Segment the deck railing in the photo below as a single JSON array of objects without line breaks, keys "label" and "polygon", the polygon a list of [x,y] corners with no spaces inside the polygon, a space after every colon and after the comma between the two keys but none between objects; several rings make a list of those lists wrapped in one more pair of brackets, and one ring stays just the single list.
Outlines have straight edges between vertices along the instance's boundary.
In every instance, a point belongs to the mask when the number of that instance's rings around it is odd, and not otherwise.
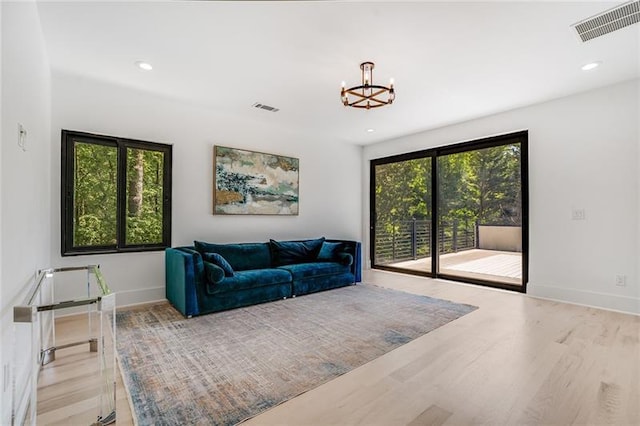
[{"label": "deck railing", "polygon": [[[414,260],[431,256],[431,235],[432,229],[431,220],[420,220],[412,219],[383,224],[377,224],[375,239],[375,263],[381,265],[409,260]],[[440,223],[438,239],[441,254],[452,253],[477,247],[478,234],[476,221],[453,221],[448,223]]]}]

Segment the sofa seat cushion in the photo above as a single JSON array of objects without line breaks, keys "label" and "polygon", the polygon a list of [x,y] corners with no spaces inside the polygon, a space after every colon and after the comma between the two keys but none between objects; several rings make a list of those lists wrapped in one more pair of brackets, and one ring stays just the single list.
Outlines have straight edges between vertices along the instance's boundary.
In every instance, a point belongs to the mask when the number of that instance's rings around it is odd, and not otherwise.
[{"label": "sofa seat cushion", "polygon": [[233,277],[224,278],[221,282],[215,283],[208,282],[206,288],[208,294],[212,295],[232,291],[243,290],[272,285],[276,285],[291,282],[291,275],[288,271],[280,269],[261,269],[257,270],[236,271]]},{"label": "sofa seat cushion", "polygon": [[293,280],[301,280],[316,277],[340,274],[350,271],[349,266],[344,265],[337,262],[314,262],[312,263],[305,263],[281,266],[276,269],[279,269],[289,271],[293,277]]}]

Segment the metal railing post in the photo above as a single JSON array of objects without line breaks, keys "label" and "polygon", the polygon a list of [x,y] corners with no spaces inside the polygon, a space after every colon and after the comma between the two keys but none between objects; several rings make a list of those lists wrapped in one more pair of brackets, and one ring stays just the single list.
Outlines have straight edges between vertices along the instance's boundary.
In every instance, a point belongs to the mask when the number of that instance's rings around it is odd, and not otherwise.
[{"label": "metal railing post", "polygon": [[427,244],[428,250],[427,254],[428,256],[432,256],[433,252],[432,241],[432,234],[433,230],[432,227],[433,223],[432,220],[428,220],[427,222],[426,220],[427,238],[426,242]]},{"label": "metal railing post", "polygon": [[469,237],[468,226],[468,219],[465,219],[465,226],[464,230],[465,240],[465,249],[467,249],[469,248],[468,235]]},{"label": "metal railing post", "polygon": [[392,261],[395,261],[396,259],[396,240],[395,236],[396,232],[395,229],[395,225],[393,226],[392,237]]},{"label": "metal railing post", "polygon": [[452,249],[454,253],[457,252],[457,227],[458,223],[457,219],[454,219],[452,227]]},{"label": "metal railing post", "polygon": [[412,217],[411,228],[411,234],[412,254],[413,260],[417,260],[417,245],[416,224],[416,219]]}]

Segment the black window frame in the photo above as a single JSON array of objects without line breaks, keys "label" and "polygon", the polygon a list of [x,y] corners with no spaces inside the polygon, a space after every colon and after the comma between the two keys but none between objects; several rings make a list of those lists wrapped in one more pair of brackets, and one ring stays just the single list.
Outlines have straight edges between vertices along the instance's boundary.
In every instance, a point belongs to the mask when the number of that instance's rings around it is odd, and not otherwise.
[{"label": "black window frame", "polygon": [[[380,158],[370,160],[369,231],[369,254],[372,269],[376,269],[461,282],[509,290],[526,293],[529,277],[529,185],[528,172],[529,168],[528,147],[528,131],[524,130],[511,133],[417,151]],[[433,227],[431,234],[431,247],[436,248],[431,257],[432,271],[418,271],[383,265],[375,264],[375,223],[376,219],[375,198],[376,179],[375,174],[376,166],[409,160],[431,158],[431,199],[433,211],[437,212],[439,208],[438,179],[437,159],[441,156],[494,147],[508,145],[516,143],[520,144],[520,169],[522,208],[522,285],[514,285],[481,279],[443,274],[439,272],[438,238],[439,226],[437,216],[430,219]]]},{"label": "black window frame", "polygon": [[[134,252],[159,251],[171,246],[171,223],[172,165],[172,145],[163,143],[151,142],[63,129],[61,133],[61,255],[66,256]],[[74,226],[73,222],[74,200],[74,146],[76,142],[109,146],[117,148],[117,185],[116,229],[117,241],[115,245],[92,246],[73,246]],[[126,193],[127,149],[140,149],[163,152],[164,157],[163,162],[162,239],[162,243],[142,244],[126,244]]]}]

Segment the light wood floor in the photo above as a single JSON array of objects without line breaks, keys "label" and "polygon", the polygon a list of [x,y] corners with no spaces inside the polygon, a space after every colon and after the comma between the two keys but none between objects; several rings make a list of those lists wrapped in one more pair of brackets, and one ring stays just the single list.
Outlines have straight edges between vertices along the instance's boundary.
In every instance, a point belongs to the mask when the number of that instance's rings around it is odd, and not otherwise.
[{"label": "light wood floor", "polygon": [[[98,406],[99,402],[98,397],[101,382],[99,372],[99,362],[97,353],[89,351],[88,343],[56,351],[56,360],[44,366],[40,373],[38,385],[37,425],[80,425],[87,426],[96,421],[99,413]],[[82,340],[88,336],[87,315],[65,316],[56,321],[57,346]],[[133,424],[130,408],[119,371],[116,371],[116,411],[119,420],[118,424],[125,425]],[[106,410],[103,415],[107,414]]]},{"label": "light wood floor", "polygon": [[[364,282],[478,306],[478,310],[431,332],[361,367],[249,420],[247,425],[336,425],[341,424],[390,425],[454,425],[477,424],[504,425],[561,425],[578,424],[601,425],[640,425],[640,317],[533,298],[517,293],[379,271],[365,271]],[[47,424],[46,414],[54,414],[52,422],[60,424],[78,424],[79,415],[88,410],[87,393],[73,389],[83,389],[82,373],[87,367],[84,362],[90,355],[86,352],[77,354],[59,374],[62,382],[54,393],[50,380],[39,404],[39,424]],[[131,416],[122,383],[118,380],[118,425],[132,424]],[[62,327],[79,328],[73,321],[58,323],[59,332]]]}]

